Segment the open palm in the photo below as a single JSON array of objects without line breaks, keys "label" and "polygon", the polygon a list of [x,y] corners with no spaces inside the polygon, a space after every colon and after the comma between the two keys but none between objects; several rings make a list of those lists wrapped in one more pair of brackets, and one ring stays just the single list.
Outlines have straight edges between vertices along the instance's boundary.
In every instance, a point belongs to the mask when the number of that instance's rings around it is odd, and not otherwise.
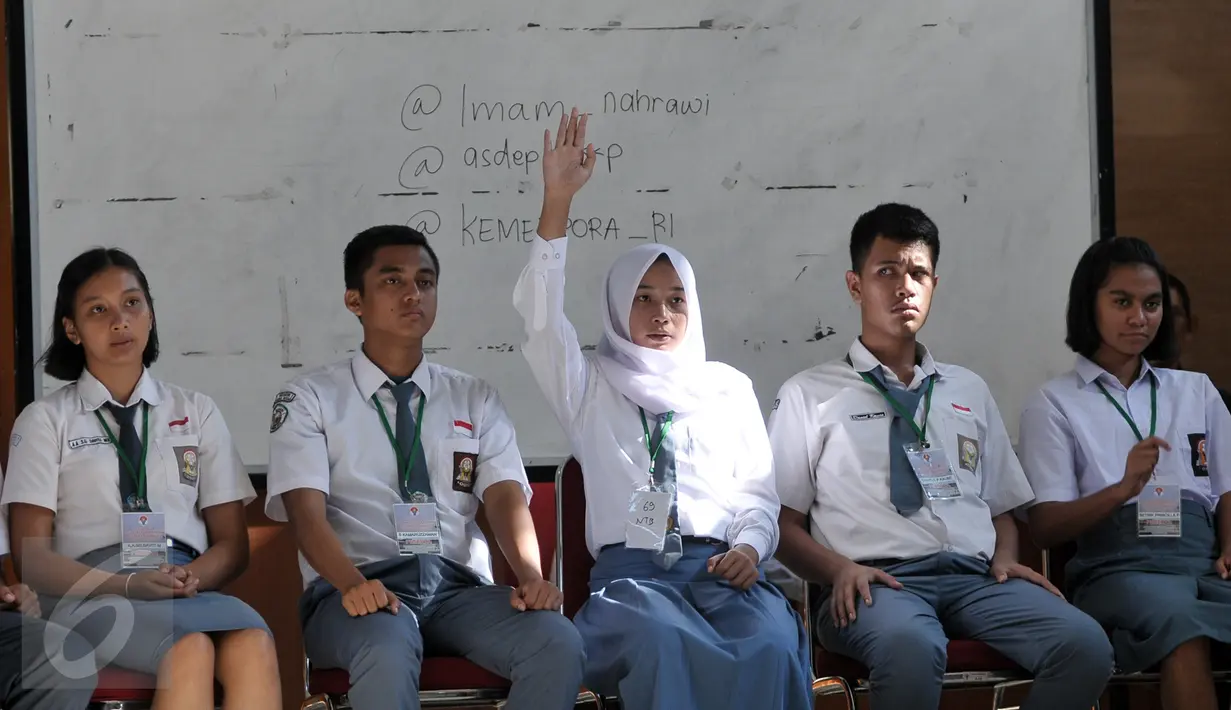
[{"label": "open palm", "polygon": [[544,188],[547,195],[563,198],[571,198],[590,179],[595,162],[595,153],[593,145],[584,143],[588,114],[580,114],[575,106],[569,116],[562,116],[554,147],[550,130],[544,132],[543,160]]}]

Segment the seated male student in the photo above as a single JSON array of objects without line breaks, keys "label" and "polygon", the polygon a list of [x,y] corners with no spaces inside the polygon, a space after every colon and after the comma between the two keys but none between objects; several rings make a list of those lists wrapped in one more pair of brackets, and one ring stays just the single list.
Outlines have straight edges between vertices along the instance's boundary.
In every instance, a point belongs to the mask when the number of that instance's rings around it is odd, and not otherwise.
[{"label": "seated male student", "polygon": [[[1184,365],[1184,353],[1189,350],[1192,341],[1198,329],[1198,320],[1192,309],[1192,303],[1189,290],[1184,282],[1174,274],[1168,273],[1168,284],[1170,292],[1172,308],[1172,323],[1176,336],[1176,346],[1174,356],[1170,361],[1151,363],[1156,366],[1173,369],[1186,369]],[[1231,409],[1231,391],[1219,386],[1218,391],[1226,405]]]},{"label": "seated male student", "polygon": [[1105,633],[1092,619],[1069,605],[1043,577],[1018,562],[1018,534],[1012,511],[1033,497],[986,383],[969,369],[937,362],[915,337],[927,318],[937,280],[938,230],[922,211],[902,204],[883,204],[858,218],[850,239],[852,270],[846,274],[847,288],[861,312],[862,330],[845,357],[799,373],[783,384],[769,422],[781,508],[778,558],[805,580],[825,586],[814,625],[825,649],[856,659],[869,668],[873,710],[938,708],[949,637],[982,640],[1032,673],[1036,679],[1023,710],[1089,709],[1112,672],[1112,652]]},{"label": "seated male student", "polygon": [[[381,226],[359,233],[344,250],[345,304],[363,326],[363,345],[352,358],[297,376],[274,398],[266,510],[272,519],[291,521],[300,549],[305,591],[299,603],[306,653],[316,667],[348,669],[352,685],[348,696],[355,710],[417,709],[420,667],[424,654],[460,656],[513,681],[507,705],[510,710],[560,710],[573,707],[581,684],[585,656],[577,629],[560,613],[561,593],[543,577],[536,535],[528,507],[530,492],[511,422],[494,388],[479,379],[425,360],[422,342],[436,318],[439,261],[423,235],[404,226]],[[492,585],[488,543],[475,521],[481,503],[503,553],[520,581],[516,589]]]}]

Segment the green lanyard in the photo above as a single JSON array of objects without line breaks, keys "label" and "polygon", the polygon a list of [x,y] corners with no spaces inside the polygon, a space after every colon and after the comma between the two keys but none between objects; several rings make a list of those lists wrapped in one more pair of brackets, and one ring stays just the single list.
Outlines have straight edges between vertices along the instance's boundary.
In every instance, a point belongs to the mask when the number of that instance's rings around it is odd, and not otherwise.
[{"label": "green lanyard", "polygon": [[[1105,388],[1102,383],[1096,381],[1096,385],[1105,397],[1109,400],[1124,419],[1128,423],[1139,442],[1145,440],[1138,427],[1133,419],[1128,413]],[[1150,431],[1149,435],[1153,437],[1156,431],[1157,415],[1157,384],[1153,377],[1151,377],[1151,410]]]},{"label": "green lanyard", "polygon": [[644,409],[639,407],[639,410],[645,434],[645,441],[647,450],[650,456],[650,465],[649,472],[653,480],[656,456],[667,437],[673,420],[674,412],[668,412],[657,445],[651,446],[651,435],[645,414]]},{"label": "green lanyard", "polygon": [[107,436],[136,485],[138,497],[144,501],[146,497],[146,463],[149,437],[148,439],[149,405],[143,402],[142,431],[141,441],[142,445],[141,459],[136,466],[130,459],[127,454],[121,446],[99,410],[95,410],[96,416]]},{"label": "green lanyard", "polygon": [[404,458],[388,419],[378,398],[377,394],[373,394],[372,400],[375,405],[388,438],[392,446],[399,465],[399,470],[402,480],[403,488],[408,487],[410,480],[410,474],[414,459],[419,447],[426,395],[421,395],[417,413],[414,434],[410,454]]},{"label": "green lanyard", "polygon": [[930,410],[935,377],[930,377],[924,399],[925,399],[922,428],[915,422],[913,413],[907,411],[890,393],[882,383],[866,372],[859,372],[860,376],[870,385],[875,388],[903,419],[909,422],[923,448],[930,448],[926,437],[927,421]]}]

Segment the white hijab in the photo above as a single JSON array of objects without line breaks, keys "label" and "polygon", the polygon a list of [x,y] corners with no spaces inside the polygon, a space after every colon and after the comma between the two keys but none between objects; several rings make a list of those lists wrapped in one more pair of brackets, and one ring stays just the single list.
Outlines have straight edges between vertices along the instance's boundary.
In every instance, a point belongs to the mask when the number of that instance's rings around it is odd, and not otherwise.
[{"label": "white hijab", "polygon": [[[673,411],[681,414],[696,411],[748,379],[733,368],[720,362],[707,362],[701,315],[694,273],[687,259],[677,249],[657,244],[645,244],[634,248],[617,258],[608,272],[601,300],[604,334],[598,346],[598,364],[604,376],[624,396],[651,413],[658,414]],[[685,290],[688,318],[684,339],[674,351],[661,351],[638,346],[629,339],[629,320],[636,291],[645,273],[658,258],[665,253],[679,276]]]}]

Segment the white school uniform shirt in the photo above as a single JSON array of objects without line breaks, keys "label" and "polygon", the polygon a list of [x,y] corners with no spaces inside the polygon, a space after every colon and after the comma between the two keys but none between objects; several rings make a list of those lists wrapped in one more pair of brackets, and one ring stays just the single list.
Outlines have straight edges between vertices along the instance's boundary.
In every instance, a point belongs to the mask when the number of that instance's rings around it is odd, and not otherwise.
[{"label": "white school uniform shirt", "polygon": [[[857,339],[848,352],[853,365],[839,359],[801,372],[783,384],[768,423],[781,505],[810,515],[812,536],[817,542],[853,561],[915,558],[945,551],[991,560],[997,541],[992,519],[1030,501],[1033,495],[1007,434],[1001,415],[984,380],[960,366],[936,363],[922,345],[908,390],[919,389],[928,375],[936,375],[926,434],[932,448],[943,447],[962,492],[959,499],[930,501],[925,498],[921,509],[902,516],[890,500],[890,430],[895,411],[879,392],[858,374],[883,366]],[[921,397],[914,415],[919,424],[926,397]],[[882,369],[887,382],[900,382],[889,368]]]},{"label": "white school uniform shirt", "polygon": [[1130,414],[1144,438],[1150,436],[1151,380],[1158,382],[1156,435],[1170,443],[1171,451],[1162,450],[1155,471],[1158,482],[1180,484],[1183,497],[1200,503],[1213,511],[1219,496],[1231,490],[1231,414],[1206,374],[1145,366],[1129,388],[1088,358],[1078,356],[1075,369],[1048,382],[1026,402],[1021,418],[1019,442],[1023,463],[1036,495],[1035,503],[1073,501],[1090,495],[1122,480],[1129,451],[1139,442],[1131,428],[1097,387],[1098,382]]},{"label": "white school uniform shirt", "polygon": [[[587,546],[594,557],[604,546],[624,542],[630,502],[634,490],[649,483],[650,458],[638,406],[613,387],[600,373],[595,362],[582,352],[575,331],[563,313],[567,238],[550,240],[535,239],[530,259],[516,286],[515,305],[525,319],[527,338],[522,350],[541,388],[570,441],[572,449],[583,470],[583,483],[587,502],[586,519]],[[679,524],[682,535],[720,539],[732,546],[748,543],[764,561],[773,554],[778,542],[778,499],[774,490],[772,458],[759,405],[750,384],[745,395],[734,396],[722,405],[675,418],[669,431],[675,446]],[[651,433],[657,424],[647,415]]]},{"label": "white school uniform shirt", "polygon": [[[80,378],[26,407],[15,423],[9,451],[9,468],[0,498],[0,506],[26,502],[55,512],[53,550],[74,560],[91,551],[121,542],[120,464],[116,450],[95,414],[100,411],[114,435],[119,438],[119,426],[104,405],[115,402],[105,387],[86,370]],[[245,506],[257,497],[221,412],[210,397],[155,379],[147,369],[138,382],[130,401],[149,405],[149,443],[146,456],[147,500],[152,511],[164,514],[167,535],[203,554],[210,543],[201,510],[240,500]],[[133,422],[141,438],[143,419],[140,406]]]},{"label": "white school uniform shirt", "polygon": [[[320,368],[293,379],[276,398],[271,432],[266,513],[272,520],[288,520],[282,495],[306,487],[326,493],[326,516],[349,558],[357,565],[398,557],[393,505],[402,503],[397,457],[371,398],[375,393],[388,418],[390,429],[396,433],[396,403],[388,376],[361,351],[351,359]],[[511,422],[495,388],[483,380],[423,359],[410,378],[419,388],[411,403],[411,413],[417,413],[420,397],[427,396],[421,427],[421,439],[441,530],[442,556],[468,567],[485,580],[493,581],[489,546],[475,519],[487,487],[502,481],[517,481],[529,502],[531,493]],[[320,576],[300,552],[300,565],[305,588]],[[463,476],[458,454],[475,456],[473,470]]]}]

